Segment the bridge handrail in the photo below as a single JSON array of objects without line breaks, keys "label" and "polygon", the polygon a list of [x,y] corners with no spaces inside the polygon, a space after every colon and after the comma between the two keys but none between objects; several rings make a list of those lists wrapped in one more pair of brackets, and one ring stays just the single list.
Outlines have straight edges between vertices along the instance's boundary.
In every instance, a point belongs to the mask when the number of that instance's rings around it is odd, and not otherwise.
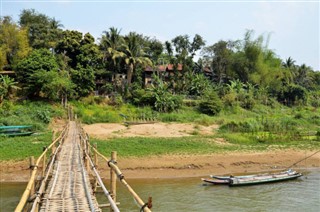
[{"label": "bridge handrail", "polygon": [[[88,142],[88,146],[92,148],[94,152],[106,161],[110,167],[111,167],[118,177],[120,182],[124,185],[134,198],[141,208],[143,208],[143,211],[146,212],[151,212],[151,211],[148,207],[144,207],[147,205],[146,204],[132,188],[127,182],[124,178],[124,176],[119,168],[115,163],[114,161],[110,160],[98,151],[95,147],[91,145],[89,141]],[[81,126],[81,132],[84,133],[84,131]],[[94,167],[93,163],[92,166],[93,167]],[[83,137],[82,135],[81,137]],[[91,162],[91,159],[90,160]]]},{"label": "bridge handrail", "polygon": [[[87,150],[85,149],[84,151],[86,155],[86,156],[89,160],[90,166],[91,164],[91,169],[93,170],[100,185],[104,193],[107,197],[114,212],[118,212],[120,211],[118,207],[114,201],[113,200],[109,192],[104,185],[100,176],[95,167],[94,163],[93,163],[89,154]],[[80,133],[80,136],[84,143],[85,142],[86,142],[82,135]]]},{"label": "bridge handrail", "polygon": [[67,134],[67,133],[69,129],[69,122],[64,128],[58,137],[46,148],[37,160],[34,166],[32,171],[31,176],[28,183],[26,188],[15,210],[15,212],[19,212],[22,211],[26,204],[30,195],[32,188],[33,187],[35,183],[35,179],[38,167],[40,163],[44,156],[47,152],[49,150],[59,141],[63,140]]},{"label": "bridge handrail", "polygon": [[[101,157],[107,162],[109,166],[113,168],[114,172],[116,172],[117,176],[118,176],[119,180],[127,189],[132,195],[135,199],[138,204],[142,207],[146,204],[144,202],[139,196],[132,188],[127,182],[124,178],[124,176],[118,166],[112,160],[108,160],[108,158],[103,155],[94,147],[90,144],[90,146],[93,150],[96,153]],[[151,210],[149,208],[145,207],[144,210],[146,212],[151,212]]]}]

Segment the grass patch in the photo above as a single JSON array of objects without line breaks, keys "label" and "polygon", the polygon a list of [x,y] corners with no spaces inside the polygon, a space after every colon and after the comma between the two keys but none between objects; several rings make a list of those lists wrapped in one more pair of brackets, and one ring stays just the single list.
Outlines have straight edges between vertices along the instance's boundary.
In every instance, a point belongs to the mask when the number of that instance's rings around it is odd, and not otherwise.
[{"label": "grass patch", "polygon": [[223,135],[229,143],[223,145],[215,142],[215,136],[201,136],[197,135],[188,137],[172,138],[142,138],[138,137],[126,138],[118,138],[107,140],[92,139],[90,143],[97,143],[98,150],[105,155],[110,155],[110,151],[117,151],[120,157],[142,157],[156,155],[192,154],[207,154],[229,152],[236,152],[243,151],[241,152],[256,151],[266,151],[272,149],[307,149],[311,150],[320,149],[320,142],[312,141],[302,141],[280,142],[260,142],[252,137],[244,134],[227,134]]},{"label": "grass patch", "polygon": [[20,137],[0,137],[0,161],[15,160],[15,161],[22,160],[23,160],[31,156],[35,156],[33,157],[38,158],[43,151],[43,146],[48,146],[51,142],[52,133],[51,132],[47,132],[42,134],[37,135]]},{"label": "grass patch", "polygon": [[157,155],[180,154],[199,154],[220,151],[217,147],[218,145],[210,139],[203,137],[196,136],[192,137],[168,138],[143,138],[139,137],[125,138],[120,138],[108,140],[104,141],[105,140],[92,139],[90,143],[97,143],[98,149],[100,151],[105,155],[109,155],[111,151],[117,151],[120,157],[132,157],[130,156],[139,157]]}]

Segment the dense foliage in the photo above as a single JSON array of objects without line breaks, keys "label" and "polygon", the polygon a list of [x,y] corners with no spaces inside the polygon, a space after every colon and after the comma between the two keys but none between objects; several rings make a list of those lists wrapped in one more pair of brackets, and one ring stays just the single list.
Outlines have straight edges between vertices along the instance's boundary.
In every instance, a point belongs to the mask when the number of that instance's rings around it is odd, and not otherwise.
[{"label": "dense foliage", "polygon": [[[9,17],[1,17],[0,26],[0,62],[1,70],[8,71],[15,71],[15,75],[7,76],[1,76],[0,85],[0,103],[5,99],[11,99],[16,97],[39,98],[66,103],[68,99],[78,99],[95,94],[110,97],[110,104],[119,105],[125,102],[140,106],[150,106],[154,111],[167,112],[175,111],[181,108],[183,99],[195,100],[199,101],[198,109],[203,113],[211,115],[217,115],[223,106],[227,108],[241,107],[248,110],[253,110],[256,105],[263,104],[269,106],[275,106],[275,101],[288,106],[309,105],[320,107],[320,73],[305,64],[296,65],[294,59],[290,57],[284,61],[277,56],[274,51],[268,48],[269,37],[259,36],[255,38],[253,31],[247,31],[242,39],[235,41],[226,41],[222,40],[207,46],[203,38],[197,34],[192,38],[187,35],[179,35],[171,40],[163,43],[155,38],[151,38],[135,32],[130,32],[126,35],[122,35],[119,29],[112,27],[102,33],[101,37],[96,40],[90,33],[84,34],[76,30],[62,29],[63,25],[55,19],[32,10],[22,10],[19,22],[15,22]],[[201,56],[197,62],[194,61],[194,56],[201,51]],[[153,70],[153,75],[147,76],[146,70]]]}]

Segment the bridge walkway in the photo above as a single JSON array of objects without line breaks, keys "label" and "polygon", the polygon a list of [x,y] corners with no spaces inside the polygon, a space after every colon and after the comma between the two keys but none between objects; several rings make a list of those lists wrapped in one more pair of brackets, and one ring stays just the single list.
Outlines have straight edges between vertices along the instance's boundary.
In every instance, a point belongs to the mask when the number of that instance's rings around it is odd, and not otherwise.
[{"label": "bridge walkway", "polygon": [[61,151],[59,153],[54,166],[52,177],[49,182],[44,195],[41,201],[40,211],[44,212],[45,211],[100,211],[98,203],[93,193],[90,183],[89,177],[82,159],[83,155],[80,145],[79,129],[77,127],[75,121],[70,121],[69,131],[66,139],[62,145]]}]

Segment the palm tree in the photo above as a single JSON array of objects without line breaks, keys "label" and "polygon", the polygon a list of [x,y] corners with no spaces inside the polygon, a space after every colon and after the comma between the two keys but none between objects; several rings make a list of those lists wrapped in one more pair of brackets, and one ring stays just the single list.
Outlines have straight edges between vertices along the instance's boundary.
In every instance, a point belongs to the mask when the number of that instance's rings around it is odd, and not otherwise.
[{"label": "palm tree", "polygon": [[307,64],[302,64],[301,66],[297,68],[296,73],[294,80],[295,83],[306,88],[307,88],[311,85],[313,80],[311,76],[310,77],[310,72],[312,72],[312,68],[306,65]]},{"label": "palm tree", "polygon": [[282,63],[282,65],[285,69],[286,68],[290,69],[295,67],[295,64],[293,64],[297,61],[294,60],[290,57],[286,59],[285,62]]},{"label": "palm tree", "polygon": [[152,61],[147,57],[146,56],[142,43],[142,39],[141,35],[135,33],[135,32],[131,32],[125,37],[126,45],[126,46],[123,52],[125,54],[124,58],[127,65],[127,84],[130,85],[134,74],[135,69],[137,65],[147,66],[152,66]]},{"label": "palm tree", "polygon": [[120,50],[124,47],[124,43],[125,43],[123,38],[120,34],[121,31],[114,27],[110,27],[112,28],[109,28],[109,31],[105,31],[103,32],[104,34],[100,40],[100,49],[103,51],[104,55],[104,60],[106,60],[109,58],[111,58],[114,64],[116,64],[116,60],[124,56],[124,53]]},{"label": "palm tree", "polygon": [[56,18],[52,18],[50,21],[50,28],[53,29],[57,29],[65,27],[63,25],[63,23],[62,25],[60,21],[55,19]]}]

